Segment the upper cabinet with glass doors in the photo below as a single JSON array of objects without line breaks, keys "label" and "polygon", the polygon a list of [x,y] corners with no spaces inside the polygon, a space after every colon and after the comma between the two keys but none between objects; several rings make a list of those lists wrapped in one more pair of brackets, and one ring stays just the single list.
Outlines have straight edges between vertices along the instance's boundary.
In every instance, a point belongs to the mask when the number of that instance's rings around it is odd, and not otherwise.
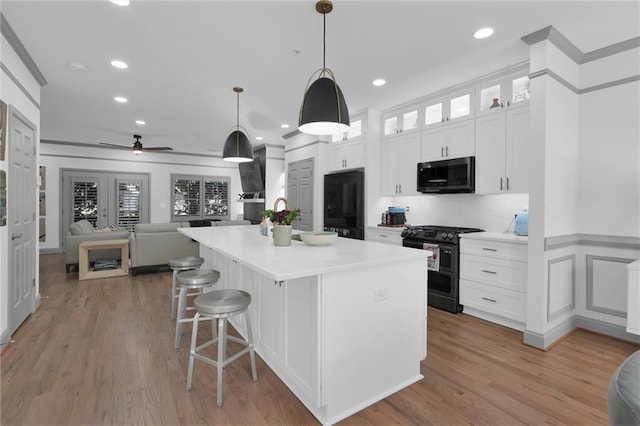
[{"label": "upper cabinet with glass doors", "polygon": [[355,118],[350,120],[350,127],[348,131],[336,133],[332,135],[332,142],[338,142],[345,141],[360,137],[364,134],[362,133],[363,125],[363,118]]},{"label": "upper cabinet with glass doors", "polygon": [[350,118],[350,127],[348,131],[332,135],[332,141],[329,147],[329,159],[328,170],[333,171],[337,170],[364,167],[365,160],[364,141],[365,136],[364,131],[367,122],[366,114],[359,114]]},{"label": "upper cabinet with glass doors", "polygon": [[420,128],[419,113],[419,106],[417,105],[412,106],[386,113],[382,117],[382,123],[383,137],[388,137],[402,133],[416,131]]},{"label": "upper cabinet with glass doors", "polygon": [[457,92],[452,95],[445,97],[432,99],[424,103],[422,109],[424,115],[423,127],[425,128],[438,125],[439,124],[465,120],[474,117],[473,102],[473,88]]},{"label": "upper cabinet with glass doors", "polygon": [[476,105],[477,115],[484,115],[509,108],[529,105],[530,93],[530,86],[529,77],[521,73],[516,75],[511,75],[507,77],[484,84],[477,87],[477,107]]}]

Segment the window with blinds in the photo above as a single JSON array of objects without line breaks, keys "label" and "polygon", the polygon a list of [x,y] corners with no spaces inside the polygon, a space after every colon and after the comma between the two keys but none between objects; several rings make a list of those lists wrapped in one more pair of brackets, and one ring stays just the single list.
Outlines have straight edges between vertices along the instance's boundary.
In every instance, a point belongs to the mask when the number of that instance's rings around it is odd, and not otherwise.
[{"label": "window with blinds", "polygon": [[75,180],[73,183],[73,223],[83,219],[87,220],[95,227],[98,220],[98,183],[95,181],[83,181]]},{"label": "window with blinds", "polygon": [[141,183],[137,182],[123,181],[119,179],[117,181],[117,202],[118,204],[117,219],[118,226],[125,227],[130,231],[134,231],[135,224],[141,223]]},{"label": "window with blinds", "polygon": [[186,175],[171,175],[172,189],[172,221],[181,221],[203,219],[211,219],[215,218],[224,219],[229,219],[229,177],[217,177]]}]

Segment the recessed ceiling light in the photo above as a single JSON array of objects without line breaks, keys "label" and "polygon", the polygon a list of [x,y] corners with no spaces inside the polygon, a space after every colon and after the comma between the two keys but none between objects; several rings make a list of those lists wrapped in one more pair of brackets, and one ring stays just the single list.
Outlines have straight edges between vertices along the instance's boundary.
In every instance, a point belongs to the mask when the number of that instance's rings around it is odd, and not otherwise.
[{"label": "recessed ceiling light", "polygon": [[375,86],[382,86],[386,84],[386,81],[383,79],[376,79],[371,83]]},{"label": "recessed ceiling light", "polygon": [[290,127],[289,124],[281,124],[281,128],[285,129]]},{"label": "recessed ceiling light", "polygon": [[127,69],[128,67],[128,66],[125,62],[118,60],[113,60],[112,62],[111,60],[111,65],[116,68],[123,69]]},{"label": "recessed ceiling light", "polygon": [[124,103],[128,102],[127,98],[120,96],[116,96],[114,99],[115,101],[120,103]]},{"label": "recessed ceiling light", "polygon": [[256,136],[256,137],[255,139],[259,141],[263,140],[263,137],[261,136]]},{"label": "recessed ceiling light", "polygon": [[479,39],[487,38],[488,37],[492,35],[494,31],[493,28],[487,27],[477,30],[474,34],[474,38]]},{"label": "recessed ceiling light", "polygon": [[130,3],[130,1],[128,0],[109,0],[113,3],[119,6],[128,6]]},{"label": "recessed ceiling light", "polygon": [[143,120],[136,120],[135,123],[139,125],[146,125],[146,122]]}]

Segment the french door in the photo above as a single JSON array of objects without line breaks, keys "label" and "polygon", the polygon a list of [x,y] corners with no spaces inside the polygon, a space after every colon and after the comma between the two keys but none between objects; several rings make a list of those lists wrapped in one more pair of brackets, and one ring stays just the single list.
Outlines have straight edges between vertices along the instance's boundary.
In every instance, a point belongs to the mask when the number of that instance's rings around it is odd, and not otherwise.
[{"label": "french door", "polygon": [[88,220],[94,227],[101,228],[109,226],[120,226],[132,230],[137,223],[149,222],[149,176],[144,174],[120,173],[80,170],[62,170],[63,203],[61,239],[63,239],[71,223],[84,219]]}]

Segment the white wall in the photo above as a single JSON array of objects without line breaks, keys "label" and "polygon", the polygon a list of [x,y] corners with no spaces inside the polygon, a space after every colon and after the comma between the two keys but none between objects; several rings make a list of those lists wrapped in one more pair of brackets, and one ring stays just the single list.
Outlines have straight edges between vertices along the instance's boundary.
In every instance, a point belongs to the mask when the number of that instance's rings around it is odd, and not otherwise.
[{"label": "white wall", "polygon": [[[640,83],[636,81],[586,93],[580,95],[579,161],[578,226],[581,233],[627,236],[640,236]],[[588,87],[640,75],[640,47],[585,64],[581,68],[581,82]]]},{"label": "white wall", "polygon": [[46,219],[47,235],[46,242],[41,244],[41,248],[50,249],[60,248],[60,238],[67,230],[60,230],[61,192],[61,169],[69,169],[102,170],[115,172],[146,173],[150,174],[150,221],[154,223],[169,222],[171,215],[171,193],[170,174],[193,174],[211,176],[227,176],[231,178],[230,195],[230,219],[237,219],[243,210],[243,203],[237,202],[238,194],[242,192],[237,164],[225,162],[218,157],[155,153],[148,152],[136,157],[130,151],[122,150],[44,143],[41,146],[40,164],[46,167],[47,188],[46,192],[47,214]]},{"label": "white wall", "polygon": [[[413,225],[434,225],[472,227],[479,228],[493,232],[513,231],[513,221],[515,213],[523,209],[528,208],[529,198],[528,194],[510,194],[488,195],[464,194],[425,194],[408,197],[397,197],[389,199],[392,204],[383,207],[385,211],[388,206],[405,207],[410,207],[410,211],[406,213],[407,223]],[[379,220],[382,210],[377,215]]]},{"label": "white wall", "polygon": [[[39,106],[40,100],[40,86],[3,36],[0,41],[1,62],[20,83],[38,105],[35,105],[16,83],[11,79],[4,69],[0,70],[0,97],[6,104],[14,107],[37,127],[37,141],[39,140],[40,114]],[[8,266],[7,262],[8,256],[8,226],[0,227],[0,336],[4,338],[8,330]],[[5,161],[0,161],[0,169],[7,171],[8,186],[10,186],[11,177],[7,160],[8,152],[8,143],[5,154]],[[39,277],[36,273],[36,294],[39,294]],[[33,194],[26,194],[26,196],[33,196],[36,200],[34,205],[38,206],[36,190]],[[36,254],[36,270],[39,268],[39,261]]]}]

